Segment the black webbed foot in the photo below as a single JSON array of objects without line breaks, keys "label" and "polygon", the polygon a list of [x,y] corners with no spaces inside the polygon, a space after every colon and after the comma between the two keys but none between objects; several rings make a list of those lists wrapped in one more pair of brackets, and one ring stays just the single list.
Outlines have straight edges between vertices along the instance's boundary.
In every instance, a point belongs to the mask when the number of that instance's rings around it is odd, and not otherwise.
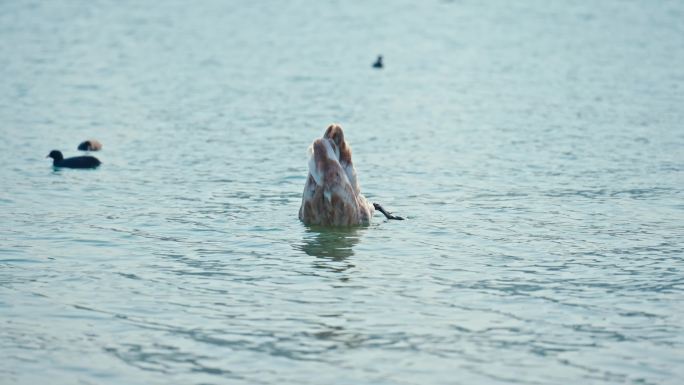
[{"label": "black webbed foot", "polygon": [[377,203],[373,203],[374,208],[379,211],[386,216],[387,219],[394,220],[404,220],[404,218],[402,217],[393,215],[389,212],[384,209],[381,205]]}]

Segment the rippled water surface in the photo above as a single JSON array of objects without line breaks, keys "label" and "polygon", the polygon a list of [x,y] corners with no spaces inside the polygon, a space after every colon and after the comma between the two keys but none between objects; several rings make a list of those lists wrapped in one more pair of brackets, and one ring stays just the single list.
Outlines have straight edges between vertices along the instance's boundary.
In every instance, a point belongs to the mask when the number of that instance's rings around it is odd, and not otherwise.
[{"label": "rippled water surface", "polygon": [[[0,1],[0,384],[570,384],[680,384],[684,375],[684,4],[680,1],[294,1],[159,1]],[[342,124],[352,148],[364,194],[409,220],[388,222],[378,214],[370,227],[332,230],[306,227],[296,219],[306,174],[306,148],[332,121]],[[99,170],[53,170],[45,155],[54,148],[75,156],[77,143],[92,136],[104,143]],[[387,67],[376,71],[369,65],[382,53]]]}]

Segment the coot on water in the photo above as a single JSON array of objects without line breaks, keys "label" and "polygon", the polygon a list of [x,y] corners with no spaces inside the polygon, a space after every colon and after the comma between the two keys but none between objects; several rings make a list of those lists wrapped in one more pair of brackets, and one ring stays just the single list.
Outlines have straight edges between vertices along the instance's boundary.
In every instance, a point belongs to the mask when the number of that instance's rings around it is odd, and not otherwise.
[{"label": "coot on water", "polygon": [[98,167],[101,163],[98,159],[92,156],[80,156],[68,158],[64,159],[64,158],[61,152],[57,150],[53,150],[46,156],[53,159],[53,166],[63,168],[94,168]]},{"label": "coot on water", "polygon": [[373,64],[373,68],[375,68],[379,69],[383,68],[383,59],[382,55],[379,55],[377,58],[376,62]]}]

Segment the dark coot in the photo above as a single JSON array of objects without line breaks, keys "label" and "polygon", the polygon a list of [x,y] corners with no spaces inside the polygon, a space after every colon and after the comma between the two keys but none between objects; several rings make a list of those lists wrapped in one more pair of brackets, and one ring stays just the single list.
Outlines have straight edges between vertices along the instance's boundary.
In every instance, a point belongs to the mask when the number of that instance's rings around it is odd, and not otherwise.
[{"label": "dark coot", "polygon": [[92,139],[83,142],[79,144],[78,149],[78,150],[85,151],[97,151],[101,150],[102,146],[102,145],[99,141]]},{"label": "dark coot", "polygon": [[383,59],[382,55],[379,55],[377,58],[376,62],[373,64],[373,68],[375,68],[379,69],[383,68]]},{"label": "dark coot", "polygon": [[53,158],[53,167],[72,168],[94,168],[98,167],[101,163],[98,159],[92,156],[80,156],[64,159],[62,153],[57,150],[53,150],[47,157]]}]

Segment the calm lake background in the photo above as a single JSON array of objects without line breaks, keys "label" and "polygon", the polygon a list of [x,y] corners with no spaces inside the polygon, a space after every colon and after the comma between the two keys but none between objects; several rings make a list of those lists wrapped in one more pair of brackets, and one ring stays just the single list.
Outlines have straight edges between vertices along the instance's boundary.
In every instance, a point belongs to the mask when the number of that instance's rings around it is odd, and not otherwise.
[{"label": "calm lake background", "polygon": [[[472,1],[79,1],[0,1],[0,384],[682,384],[684,370],[684,1]],[[335,230],[306,227],[296,219],[307,170],[306,148],[333,121],[345,127],[365,195],[409,220],[388,222],[378,214],[370,227]],[[92,136],[103,143],[98,170],[54,170],[45,155],[54,148],[74,157],[78,143]],[[385,56],[386,69],[370,68],[378,53]]]}]

